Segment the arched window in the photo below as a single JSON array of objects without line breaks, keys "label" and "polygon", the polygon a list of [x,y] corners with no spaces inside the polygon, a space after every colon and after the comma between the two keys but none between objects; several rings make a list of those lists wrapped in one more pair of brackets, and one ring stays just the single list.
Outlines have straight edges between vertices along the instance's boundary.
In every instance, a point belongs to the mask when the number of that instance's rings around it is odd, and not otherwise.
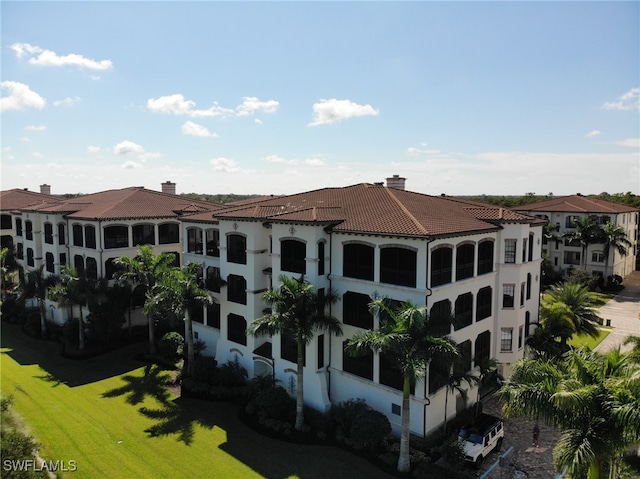
[{"label": "arched window", "polygon": [[109,280],[113,279],[114,274],[118,271],[119,271],[119,269],[114,262],[115,258],[110,258],[105,261],[105,266],[104,275],[105,279]]},{"label": "arched window", "polygon": [[474,260],[475,246],[472,244],[464,244],[457,247],[456,262],[456,281],[468,278],[473,277],[474,273]]},{"label": "arched window", "polygon": [[97,263],[96,259],[91,257],[87,257],[86,260],[86,275],[87,279],[97,280],[98,278]]},{"label": "arched window", "polygon": [[96,231],[94,226],[92,225],[86,225],[85,228],[85,245],[87,248],[96,249]]},{"label": "arched window", "polygon": [[372,300],[368,295],[349,291],[343,295],[343,323],[365,329],[373,329],[373,316],[369,310],[369,304]]},{"label": "arched window", "polygon": [[155,225],[151,224],[141,224],[132,226],[133,246],[148,245],[155,245]]},{"label": "arched window", "polygon": [[381,250],[380,265],[380,281],[384,283],[415,287],[416,285],[416,273],[417,269],[416,258],[417,256],[416,251],[404,248],[394,247],[386,247]]},{"label": "arched window", "polygon": [[227,300],[231,302],[242,304],[246,304],[247,300],[246,287],[246,281],[244,277],[236,275],[228,275],[228,284],[227,291],[228,295]]},{"label": "arched window", "polygon": [[31,221],[26,219],[25,224],[25,236],[26,240],[33,240],[33,225]]},{"label": "arched window", "polygon": [[13,224],[12,220],[12,216],[9,214],[1,214],[0,217],[1,217],[0,224],[0,229],[12,229]]},{"label": "arched window", "polygon": [[490,359],[491,351],[491,332],[488,330],[476,336],[475,345],[474,364],[477,366],[482,364],[483,360],[487,360]]},{"label": "arched window", "polygon": [[83,277],[85,276],[85,264],[84,259],[82,255],[74,255],[74,267],[78,274],[78,276]]},{"label": "arched window", "polygon": [[445,299],[434,303],[430,310],[429,315],[430,322],[432,329],[433,336],[445,336],[451,334],[452,309],[451,300]]},{"label": "arched window", "polygon": [[158,226],[159,244],[168,244],[179,243],[179,225],[176,223],[163,223]]},{"label": "arched window", "polygon": [[73,245],[76,246],[82,247],[84,246],[83,235],[83,230],[82,225],[78,224],[74,224],[72,227],[72,231]]},{"label": "arched window", "polygon": [[47,222],[45,223],[44,224],[44,242],[48,244],[52,244],[54,243],[53,236],[53,227],[52,223]]},{"label": "arched window", "polygon": [[479,290],[477,295],[476,318],[476,322],[486,318],[490,317],[492,313],[492,304],[493,298],[492,289],[490,285]]},{"label": "arched window", "polygon": [[318,275],[321,276],[325,274],[325,243],[326,242],[322,241],[318,243]]},{"label": "arched window", "polygon": [[54,262],[54,257],[53,253],[47,252],[45,256],[46,271],[52,273],[56,272],[55,271]]},{"label": "arched window", "polygon": [[473,303],[473,293],[465,293],[457,297],[455,304],[455,311],[454,328],[456,331],[472,324],[473,316],[472,317]]},{"label": "arched window", "polygon": [[34,260],[34,250],[31,248],[27,248],[27,265],[32,267],[35,265]]},{"label": "arched window", "polygon": [[227,236],[227,261],[233,263],[242,264],[246,264],[246,237],[242,235],[236,234],[231,234]]},{"label": "arched window", "polygon": [[441,285],[450,283],[452,280],[452,265],[453,249],[450,247],[440,247],[433,250],[431,254],[431,287],[435,287]]},{"label": "arched window", "polygon": [[372,246],[358,243],[350,243],[343,246],[343,276],[373,281],[374,277],[374,249]]},{"label": "arched window", "polygon": [[119,226],[108,226],[104,228],[104,245],[105,249],[125,248],[129,247],[128,230],[128,226]]},{"label": "arched window", "polygon": [[353,356],[349,355],[346,351],[346,345],[348,341],[343,341],[343,371],[371,380],[373,380],[373,350],[368,350],[363,355]]},{"label": "arched window", "polygon": [[220,256],[219,245],[219,229],[206,229],[206,256],[218,257]]},{"label": "arched window", "polygon": [[306,272],[306,244],[297,240],[283,240],[281,243],[281,270],[284,271],[305,274]]},{"label": "arched window", "polygon": [[192,253],[199,254],[203,254],[203,229],[199,228],[192,227],[187,229],[187,252]]},{"label": "arched window", "polygon": [[66,243],[66,227],[64,223],[60,223],[57,225],[58,233],[58,244],[61,245],[65,245]]},{"label": "arched window", "polygon": [[494,241],[481,241],[478,246],[478,275],[489,273],[493,271],[494,253]]},{"label": "arched window", "polygon": [[16,235],[19,236],[23,236],[22,221],[20,218],[16,218],[16,224],[15,222],[16,228]]},{"label": "arched window", "polygon": [[246,332],[247,324],[245,318],[241,316],[234,314],[228,314],[228,331],[227,338],[228,340],[239,344],[246,345]]}]

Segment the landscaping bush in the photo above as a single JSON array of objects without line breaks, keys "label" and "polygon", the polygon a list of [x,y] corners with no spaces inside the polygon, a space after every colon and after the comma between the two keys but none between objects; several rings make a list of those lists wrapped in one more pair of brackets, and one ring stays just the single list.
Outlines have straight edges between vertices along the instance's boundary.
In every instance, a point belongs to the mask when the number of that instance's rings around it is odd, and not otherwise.
[{"label": "landscaping bush", "polygon": [[270,419],[284,421],[289,420],[295,412],[295,400],[291,398],[285,389],[281,387],[275,387],[264,390],[257,394],[255,398],[250,402],[246,409],[248,413],[257,415],[261,422]]},{"label": "landscaping bush", "polygon": [[382,445],[385,439],[391,432],[391,425],[387,417],[382,413],[371,408],[367,408],[358,415],[353,422],[349,434],[356,448],[367,448],[371,450],[376,450]]},{"label": "landscaping bush", "polygon": [[351,428],[357,416],[367,409],[369,407],[363,399],[352,399],[342,402],[337,405],[332,405],[330,411],[330,416],[336,424],[337,432],[337,436],[349,437]]},{"label": "landscaping bush", "polygon": [[191,376],[194,381],[208,384],[210,386],[214,385],[217,366],[217,361],[213,357],[207,356],[202,356],[194,361],[192,368],[192,372]]},{"label": "landscaping bush", "polygon": [[176,361],[183,352],[184,344],[184,338],[180,333],[174,332],[168,332],[158,341],[157,352],[164,358],[169,361]]},{"label": "landscaping bush", "polygon": [[246,385],[248,374],[245,368],[241,365],[237,359],[233,360],[229,360],[216,371],[213,385],[229,387],[240,387]]},{"label": "landscaping bush", "polygon": [[33,337],[39,337],[41,329],[40,320],[40,312],[36,309],[27,309],[24,325],[23,327],[26,334]]}]

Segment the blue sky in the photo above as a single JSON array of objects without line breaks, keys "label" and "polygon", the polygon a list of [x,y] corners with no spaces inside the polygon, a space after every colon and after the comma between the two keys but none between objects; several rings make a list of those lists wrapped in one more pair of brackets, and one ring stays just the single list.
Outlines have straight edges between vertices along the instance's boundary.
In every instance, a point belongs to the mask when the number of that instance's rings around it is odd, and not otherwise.
[{"label": "blue sky", "polygon": [[640,191],[640,2],[15,2],[1,2],[2,189],[25,188],[36,191],[43,182],[51,185],[53,193],[87,193],[132,185],[158,189],[163,181],[175,181],[178,192],[285,194],[327,187],[381,181],[395,173],[407,178],[408,190],[431,194],[560,194]]}]

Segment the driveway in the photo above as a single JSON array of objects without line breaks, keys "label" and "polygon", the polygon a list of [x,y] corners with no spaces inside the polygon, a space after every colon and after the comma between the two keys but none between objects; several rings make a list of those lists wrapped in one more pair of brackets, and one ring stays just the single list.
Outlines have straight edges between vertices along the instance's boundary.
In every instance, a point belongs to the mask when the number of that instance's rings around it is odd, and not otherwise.
[{"label": "driveway", "polygon": [[613,329],[609,335],[594,349],[597,351],[604,352],[620,346],[623,351],[630,349],[630,345],[624,346],[623,344],[626,338],[631,335],[640,336],[640,271],[635,271],[626,277],[623,282],[624,289],[599,309],[598,313],[605,321],[607,325],[609,321]]}]

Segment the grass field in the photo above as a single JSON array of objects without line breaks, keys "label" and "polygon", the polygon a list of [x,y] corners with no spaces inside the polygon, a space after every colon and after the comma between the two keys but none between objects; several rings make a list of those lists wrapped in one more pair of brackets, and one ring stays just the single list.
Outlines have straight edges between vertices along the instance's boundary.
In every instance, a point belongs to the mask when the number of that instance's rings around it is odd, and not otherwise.
[{"label": "grass field", "polygon": [[16,326],[3,324],[0,360],[2,380],[1,387],[3,396],[14,395],[13,410],[23,418],[31,433],[42,445],[40,453],[45,460],[75,462],[78,470],[62,474],[63,478],[101,479],[218,478],[297,477],[301,478],[350,477],[371,479],[388,477],[369,463],[340,449],[316,446],[299,446],[264,438],[240,423],[234,406],[226,403],[215,403],[175,397],[167,388],[168,372],[133,359],[135,346],[94,359],[75,361],[61,358],[58,344],[35,340],[25,336]]},{"label": "grass field", "polygon": [[601,342],[607,337],[611,330],[604,328],[600,328],[598,337],[594,338],[587,336],[580,336],[574,335],[568,342],[569,345],[575,348],[586,346],[593,350]]}]

